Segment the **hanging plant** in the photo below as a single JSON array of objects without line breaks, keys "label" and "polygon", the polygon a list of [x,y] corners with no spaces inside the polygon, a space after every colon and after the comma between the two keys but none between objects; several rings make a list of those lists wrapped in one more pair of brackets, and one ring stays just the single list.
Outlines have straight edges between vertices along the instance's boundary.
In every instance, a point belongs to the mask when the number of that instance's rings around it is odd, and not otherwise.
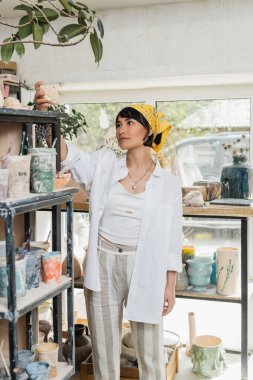
[{"label": "hanging plant", "polygon": [[[76,45],[84,41],[89,36],[90,44],[95,58],[95,62],[99,63],[103,54],[103,47],[101,39],[104,37],[104,30],[102,22],[95,12],[82,2],[74,0],[39,0],[35,3],[31,0],[16,0],[21,4],[14,7],[13,10],[24,11],[24,15],[19,19],[18,26],[4,22],[0,17],[0,24],[4,25],[15,30],[15,31],[0,44],[1,53],[1,57],[4,63],[8,63],[13,55],[14,51],[21,57],[25,54],[25,44],[33,44],[35,49],[39,49],[43,45],[58,47],[66,47]],[[56,42],[45,41],[44,38],[50,29],[56,38]],[[55,25],[56,19],[65,19],[65,25],[58,30]]]}]

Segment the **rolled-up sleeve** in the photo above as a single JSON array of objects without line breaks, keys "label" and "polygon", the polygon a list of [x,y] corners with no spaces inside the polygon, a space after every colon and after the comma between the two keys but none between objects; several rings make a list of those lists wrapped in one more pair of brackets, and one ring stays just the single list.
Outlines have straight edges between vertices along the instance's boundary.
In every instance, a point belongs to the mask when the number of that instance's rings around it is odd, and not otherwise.
[{"label": "rolled-up sleeve", "polygon": [[66,159],[62,163],[62,168],[70,169],[72,176],[73,180],[79,183],[84,185],[85,191],[89,192],[91,187],[92,181],[94,174],[98,157],[100,151],[90,152],[86,152],[82,150],[73,144],[71,143],[67,143],[68,152]]},{"label": "rolled-up sleeve", "polygon": [[171,234],[170,247],[168,257],[167,271],[173,271],[182,272],[182,197],[181,188],[179,182],[177,184],[177,188],[175,201],[173,205],[172,226]]}]

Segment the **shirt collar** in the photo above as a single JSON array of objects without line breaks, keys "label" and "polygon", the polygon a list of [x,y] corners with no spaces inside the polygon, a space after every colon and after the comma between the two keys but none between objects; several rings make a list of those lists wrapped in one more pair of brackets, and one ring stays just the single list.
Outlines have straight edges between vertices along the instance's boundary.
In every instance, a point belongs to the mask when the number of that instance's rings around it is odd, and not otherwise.
[{"label": "shirt collar", "polygon": [[[163,169],[162,168],[159,161],[156,157],[152,155],[152,159],[155,164],[156,165],[154,170],[152,174],[154,176],[161,176],[162,174]],[[119,167],[122,169],[126,169],[127,171],[126,154],[123,155],[123,156],[119,158]]]}]

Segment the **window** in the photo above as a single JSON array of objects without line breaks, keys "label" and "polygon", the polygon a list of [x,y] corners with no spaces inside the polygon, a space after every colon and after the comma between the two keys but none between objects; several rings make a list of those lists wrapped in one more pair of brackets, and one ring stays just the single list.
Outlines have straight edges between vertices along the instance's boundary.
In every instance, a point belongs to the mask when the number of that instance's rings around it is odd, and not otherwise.
[{"label": "window", "polygon": [[77,144],[82,148],[89,151],[93,151],[99,148],[103,145],[108,141],[113,141],[115,137],[115,119],[120,110],[132,103],[124,103],[108,103],[74,104],[69,105],[69,109],[74,109],[84,114],[88,125],[86,134],[83,132],[79,133],[77,139],[72,141]]}]

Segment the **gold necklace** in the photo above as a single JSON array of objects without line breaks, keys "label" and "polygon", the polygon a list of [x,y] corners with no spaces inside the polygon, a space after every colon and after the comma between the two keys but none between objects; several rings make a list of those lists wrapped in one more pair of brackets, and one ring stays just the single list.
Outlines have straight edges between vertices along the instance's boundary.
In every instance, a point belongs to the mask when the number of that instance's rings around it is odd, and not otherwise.
[{"label": "gold necklace", "polygon": [[131,176],[129,172],[128,173],[128,174],[130,178],[131,180],[132,178],[133,183],[131,187],[133,190],[137,188],[137,186],[136,186],[139,181],[144,178],[147,173],[151,168],[153,164],[153,160],[151,164],[145,172],[143,176],[142,176],[136,181],[134,180],[132,176]]}]

